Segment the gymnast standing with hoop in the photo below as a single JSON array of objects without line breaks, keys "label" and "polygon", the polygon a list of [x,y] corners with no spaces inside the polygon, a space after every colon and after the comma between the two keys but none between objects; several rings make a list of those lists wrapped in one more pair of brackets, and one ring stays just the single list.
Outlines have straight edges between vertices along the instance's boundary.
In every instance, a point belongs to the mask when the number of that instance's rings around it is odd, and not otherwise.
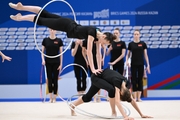
[{"label": "gymnast standing with hoop", "polygon": [[[95,74],[101,73],[102,72],[101,65],[101,55],[100,50],[101,44],[105,44],[107,45],[111,43],[117,37],[110,33],[106,34],[104,34],[97,29],[96,27],[90,26],[82,26],[76,23],[74,20],[67,18],[62,17],[55,14],[52,14],[44,10],[42,10],[42,11],[39,18],[38,19],[37,24],[40,25],[48,27],[55,30],[62,31],[66,32],[68,38],[69,38],[88,39],[87,55],[89,64],[92,72]],[[19,12],[17,15],[10,15],[10,17],[12,20],[19,21],[24,21],[35,22],[37,18],[37,14],[39,13],[42,8],[38,6],[30,6],[24,5],[20,2],[16,4],[10,3],[9,2],[9,6],[14,9],[21,11],[27,11],[35,13],[35,14],[26,15],[22,16]],[[94,66],[92,55],[92,50],[93,42],[96,41],[97,41],[97,53],[98,69],[95,69]]]}]

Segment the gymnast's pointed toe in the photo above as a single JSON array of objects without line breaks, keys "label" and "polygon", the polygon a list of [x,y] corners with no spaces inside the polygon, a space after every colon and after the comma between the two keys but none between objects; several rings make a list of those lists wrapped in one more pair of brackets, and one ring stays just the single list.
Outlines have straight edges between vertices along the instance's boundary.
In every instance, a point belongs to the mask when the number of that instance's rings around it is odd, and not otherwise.
[{"label": "gymnast's pointed toe", "polygon": [[15,4],[11,2],[9,4],[10,7],[17,10],[21,10],[23,6],[22,3],[18,2],[19,3]]},{"label": "gymnast's pointed toe", "polygon": [[10,18],[15,21],[20,21],[20,17],[23,16],[19,13],[16,15],[10,15]]}]

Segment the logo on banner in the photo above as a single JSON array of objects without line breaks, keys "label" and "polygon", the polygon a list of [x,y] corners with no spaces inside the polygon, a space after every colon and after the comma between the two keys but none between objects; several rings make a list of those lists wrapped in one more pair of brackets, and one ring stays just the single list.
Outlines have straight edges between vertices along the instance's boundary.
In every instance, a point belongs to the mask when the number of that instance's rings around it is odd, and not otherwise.
[{"label": "logo on banner", "polygon": [[90,25],[99,25],[99,20],[90,20]]},{"label": "logo on banner", "polygon": [[97,18],[109,18],[109,9],[105,9],[99,12],[94,12],[94,19]]},{"label": "logo on banner", "polygon": [[109,20],[100,20],[100,25],[109,25]]},{"label": "logo on banner", "polygon": [[130,20],[120,20],[121,25],[130,25]]},{"label": "logo on banner", "polygon": [[110,20],[110,25],[119,25],[119,20]]},{"label": "logo on banner", "polygon": [[89,25],[89,21],[87,20],[80,20],[80,24],[83,25]]}]

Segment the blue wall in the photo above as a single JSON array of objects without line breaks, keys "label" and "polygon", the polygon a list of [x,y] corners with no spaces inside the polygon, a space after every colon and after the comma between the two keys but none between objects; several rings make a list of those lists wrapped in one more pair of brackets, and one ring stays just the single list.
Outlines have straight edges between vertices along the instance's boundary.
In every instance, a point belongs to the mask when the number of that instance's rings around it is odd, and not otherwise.
[{"label": "blue wall", "polygon": [[[130,20],[129,26],[144,26],[148,25],[153,26],[157,25],[161,26],[166,25],[180,25],[180,10],[179,6],[180,2],[179,0],[140,0],[136,1],[132,0],[112,0],[114,1],[106,0],[67,0],[73,7],[76,13],[77,12],[76,16],[78,21],[81,20]],[[0,84],[39,84],[40,79],[41,63],[41,59],[39,51],[35,50],[3,50],[3,54],[4,53],[13,58],[11,62],[0,63]],[[150,61],[151,69],[152,74],[148,75],[149,80],[147,85],[151,86],[171,77],[179,73],[180,64],[179,63],[179,55],[180,51],[179,48],[155,49],[148,48],[148,53]],[[6,12],[0,20],[0,28],[8,27],[33,27],[34,25],[33,23],[23,22],[16,22],[9,19],[9,14],[16,14],[17,10],[13,10],[8,7],[8,2],[18,2],[18,0],[14,0],[8,1],[2,0],[0,6],[0,10]],[[62,14],[65,13],[70,13],[71,11],[69,7],[61,2],[56,2],[49,5],[46,9],[52,12],[58,13],[64,16],[73,18],[73,16],[69,14]],[[22,3],[42,6],[46,4],[49,0],[33,0],[29,1],[25,0],[21,0]],[[73,56],[72,58],[69,49],[64,55],[63,66],[73,62]],[[108,10],[108,15],[98,17],[94,18],[94,12],[102,12],[102,10]],[[109,55],[104,63],[106,68],[109,60]],[[148,14],[142,15],[139,11],[148,11]],[[149,11],[154,11],[159,13],[157,14],[150,14]],[[73,70],[72,69],[68,69],[63,74]],[[93,14],[91,15],[83,14],[88,12]],[[27,14],[27,12],[22,12],[22,14]],[[121,24],[116,26],[126,26]],[[175,89],[180,88],[176,86]]]}]

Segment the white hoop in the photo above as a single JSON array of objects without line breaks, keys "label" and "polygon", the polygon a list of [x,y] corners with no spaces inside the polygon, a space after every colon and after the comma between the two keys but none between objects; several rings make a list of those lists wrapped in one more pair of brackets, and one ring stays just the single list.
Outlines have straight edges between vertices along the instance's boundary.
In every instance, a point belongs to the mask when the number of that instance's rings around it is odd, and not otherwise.
[{"label": "white hoop", "polygon": [[[76,96],[82,96],[83,94],[79,95],[74,95],[71,97],[67,99],[67,103],[69,106],[69,108],[77,113],[78,113],[82,115],[93,117],[96,117],[106,119],[123,119],[124,117],[123,116],[111,117],[99,115],[88,112],[81,109],[76,106],[72,103],[72,98]],[[132,113],[131,112],[128,107],[121,103],[127,116],[128,116]],[[74,108],[72,108],[73,105]]]},{"label": "white hoop", "polygon": [[60,56],[66,52],[72,43],[73,41],[73,39],[71,39],[71,41],[67,47],[63,52],[58,55],[53,56],[49,56],[43,53],[40,49],[37,44],[36,37],[36,30],[37,20],[38,20],[41,13],[44,9],[46,7],[53,2],[59,1],[62,2],[66,3],[70,8],[72,11],[74,17],[74,21],[76,21],[76,16],[73,8],[72,7],[67,1],[63,0],[52,0],[50,1],[44,5],[38,14],[36,20],[35,19],[34,30],[34,38],[35,44],[39,52],[45,56],[49,58],[55,58]]},{"label": "white hoop", "polygon": [[86,79],[87,81],[87,85],[86,85],[88,88],[89,84],[90,79],[89,81],[88,79],[88,74],[86,70],[83,66],[80,65],[75,63],[70,63],[72,64],[69,64],[64,67],[63,68],[59,74],[59,75],[67,68],[71,66],[77,66],[81,68],[82,68],[85,73],[87,77]]}]

